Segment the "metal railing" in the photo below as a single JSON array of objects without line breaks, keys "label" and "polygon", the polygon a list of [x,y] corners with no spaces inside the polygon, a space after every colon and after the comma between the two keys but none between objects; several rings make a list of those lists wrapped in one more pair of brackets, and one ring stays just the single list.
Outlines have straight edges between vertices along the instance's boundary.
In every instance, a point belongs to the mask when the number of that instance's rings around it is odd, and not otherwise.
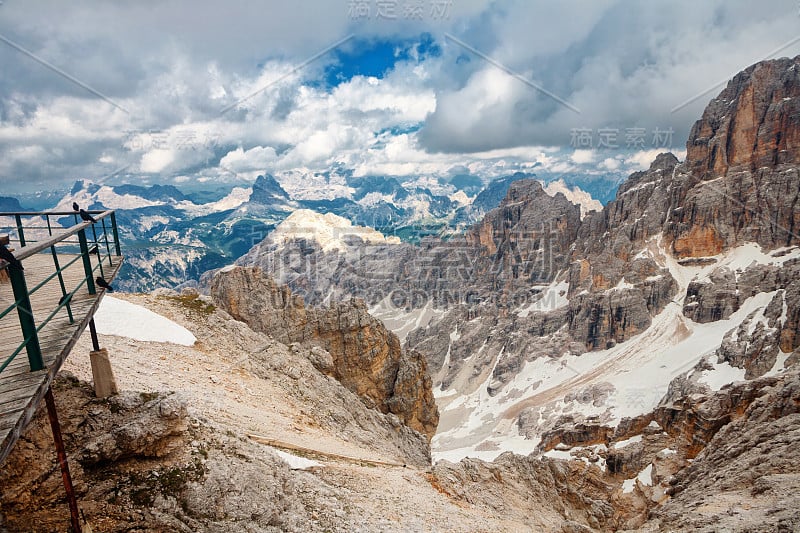
[{"label": "metal railing", "polygon": [[[34,212],[14,213],[0,212],[0,234],[6,233],[17,263],[0,261],[0,276],[7,274],[13,293],[14,302],[4,308],[0,301],[0,321],[16,310],[23,339],[10,355],[0,360],[0,372],[6,369],[23,349],[27,352],[30,370],[35,371],[45,368],[39,336],[42,331],[62,310],[66,310],[71,325],[75,322],[71,305],[74,296],[84,290],[90,295],[96,294],[95,275],[105,278],[105,268],[116,266],[121,259],[121,251],[115,211],[87,211],[96,221],[82,221],[76,212]],[[35,310],[47,314],[43,320],[36,320],[30,298],[43,289],[56,283],[61,298]],[[76,283],[72,277],[73,287],[68,287],[64,273],[78,262],[82,262],[83,274]],[[27,259],[48,253],[52,261],[36,262],[36,276],[28,275],[24,267]],[[28,289],[28,280],[36,284]],[[65,227],[61,222],[75,222]],[[43,272],[42,264],[48,265]],[[66,216],[72,220],[63,221]]]}]

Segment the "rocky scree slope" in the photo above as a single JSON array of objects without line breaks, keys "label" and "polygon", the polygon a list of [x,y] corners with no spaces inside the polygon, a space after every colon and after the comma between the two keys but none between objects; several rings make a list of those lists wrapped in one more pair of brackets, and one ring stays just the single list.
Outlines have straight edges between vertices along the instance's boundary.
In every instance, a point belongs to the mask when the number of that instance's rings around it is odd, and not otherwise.
[{"label": "rocky scree slope", "polygon": [[242,320],[255,330],[270,334],[283,343],[298,343],[312,350],[313,354],[326,354],[313,360],[320,371],[334,377],[363,400],[368,407],[396,415],[405,424],[430,438],[435,434],[439,416],[432,392],[432,384],[424,357],[417,352],[403,350],[396,335],[386,329],[382,323],[368,313],[363,301],[353,299],[348,302],[334,304],[325,308],[306,308],[301,298],[293,296],[289,287],[278,285],[258,268],[237,267],[218,272],[212,280],[211,293],[215,303],[238,320]]},{"label": "rocky scree slope", "polygon": [[[339,382],[317,371],[312,362],[326,355],[294,345],[290,347],[254,330],[194,296],[126,297],[175,319],[194,333],[199,340],[192,348],[102,335],[101,342],[110,350],[122,394],[103,400],[94,398],[89,385],[65,373],[56,384],[55,394],[76,489],[81,506],[95,530],[224,531],[239,527],[254,531],[349,531],[370,515],[374,528],[386,515],[353,497],[350,506],[340,502],[353,494],[347,483],[375,490],[367,480],[372,467],[349,467],[332,460],[332,480],[293,470],[274,450],[246,438],[252,433],[323,453],[331,453],[423,469],[430,464],[428,439],[401,423],[398,417],[369,408]],[[68,521],[60,474],[52,452],[52,436],[42,408],[0,471],[0,529],[45,531],[66,530]],[[83,339],[66,366],[85,379],[92,377],[88,357],[88,340]],[[411,492],[429,489],[429,496],[436,493],[422,476],[409,474]],[[343,481],[335,479],[337,466],[346,470]],[[402,480],[403,466],[389,474]]]}]

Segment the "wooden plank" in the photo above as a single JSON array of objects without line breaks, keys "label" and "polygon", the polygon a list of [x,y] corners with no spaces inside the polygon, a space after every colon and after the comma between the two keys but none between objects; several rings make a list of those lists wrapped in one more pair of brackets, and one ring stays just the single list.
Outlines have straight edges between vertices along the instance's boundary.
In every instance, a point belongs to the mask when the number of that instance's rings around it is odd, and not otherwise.
[{"label": "wooden plank", "polygon": [[0,412],[7,412],[13,409],[13,406],[35,394],[36,390],[40,385],[42,381],[40,374],[39,376],[31,376],[36,379],[30,379],[26,381],[16,383],[13,389],[3,390],[0,394]]},{"label": "wooden plank", "polygon": [[18,399],[12,402],[7,403],[4,407],[3,412],[7,414],[16,413],[17,418],[18,420],[22,413],[28,405],[32,396],[35,392],[23,398]]},{"label": "wooden plank", "polygon": [[0,383],[2,386],[0,389],[0,391],[8,389],[9,390],[14,387],[16,383],[23,382],[32,378],[29,377],[33,374],[29,369],[25,371],[16,373],[15,375],[6,376],[4,371],[3,379]]},{"label": "wooden plank", "polygon": [[6,390],[12,390],[17,384],[33,379],[37,380],[42,378],[41,374],[45,371],[41,371],[31,372],[29,369],[27,372],[23,372],[12,376],[4,376],[2,382],[2,388],[0,388],[0,393]]},{"label": "wooden plank", "polygon": [[15,411],[0,415],[0,438],[4,437],[13,426],[16,422],[18,420],[21,409],[19,411]]}]

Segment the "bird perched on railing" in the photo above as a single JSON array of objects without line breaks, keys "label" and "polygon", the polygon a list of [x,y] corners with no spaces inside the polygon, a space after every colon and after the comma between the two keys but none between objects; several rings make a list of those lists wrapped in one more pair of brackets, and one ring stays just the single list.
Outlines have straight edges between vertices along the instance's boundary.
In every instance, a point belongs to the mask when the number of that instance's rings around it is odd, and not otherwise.
[{"label": "bird perched on railing", "polygon": [[24,270],[21,264],[11,252],[7,249],[5,245],[0,245],[0,258],[7,262],[11,266],[19,270]]},{"label": "bird perched on railing", "polygon": [[96,221],[97,220],[84,210],[80,208],[79,213],[81,219],[87,222],[95,223]]},{"label": "bird perched on railing", "polygon": [[79,205],[75,202],[73,202],[72,206],[74,211],[78,212],[79,211],[80,211]]},{"label": "bird perched on railing", "polygon": [[114,292],[113,288],[103,277],[99,276],[95,279],[96,284],[102,288],[106,289],[109,292]]}]

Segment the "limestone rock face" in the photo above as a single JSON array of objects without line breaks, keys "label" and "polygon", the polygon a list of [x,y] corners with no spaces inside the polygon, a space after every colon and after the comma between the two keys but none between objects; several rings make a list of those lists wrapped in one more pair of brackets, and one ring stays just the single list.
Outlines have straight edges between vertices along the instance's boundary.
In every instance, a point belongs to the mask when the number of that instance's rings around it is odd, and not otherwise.
[{"label": "limestone rock face", "polygon": [[287,201],[289,197],[288,193],[283,189],[273,176],[267,175],[265,176],[258,176],[253,186],[251,195],[249,200],[259,204],[270,205],[278,201]]},{"label": "limestone rock face", "polygon": [[383,324],[369,314],[363,300],[354,299],[345,303],[336,303],[326,308],[306,308],[302,298],[293,295],[287,286],[280,286],[258,268],[238,267],[226,272],[219,272],[212,281],[211,292],[216,303],[233,317],[246,323],[255,330],[266,333],[286,344],[296,343],[323,348],[332,358],[332,368],[325,364],[317,368],[330,374],[363,399],[366,404],[383,412],[395,414],[408,426],[432,438],[438,423],[438,413],[432,393],[431,380],[424,357],[416,351],[403,351],[396,335],[387,330]]},{"label": "limestone rock face", "polygon": [[490,463],[467,458],[456,464],[440,460],[433,469],[434,482],[444,493],[467,504],[484,508],[508,517],[528,516],[535,530],[550,531],[582,531],[611,530],[614,523],[615,508],[609,500],[614,488],[605,481],[599,468],[585,465],[578,461],[565,461],[527,457],[506,453]]},{"label": "limestone rock face", "polygon": [[774,167],[779,164],[800,162],[800,132],[797,128],[796,120],[800,110],[800,71],[797,67],[800,59],[782,58],[753,65],[736,75],[727,86],[706,108],[701,119],[692,127],[687,144],[686,164],[690,172],[702,179],[714,178],[738,171],[754,172],[761,167]]},{"label": "limestone rock face", "polygon": [[568,201],[562,193],[551,198],[543,189],[541,183],[535,180],[525,179],[513,183],[499,206],[491,211],[467,233],[467,244],[483,247],[488,255],[493,257],[494,274],[508,283],[515,280],[525,283],[549,282],[561,270],[567,266],[570,248],[577,234],[580,223],[580,207]]},{"label": "limestone rock face", "polygon": [[588,349],[603,349],[612,347],[616,343],[623,342],[632,336],[644,331],[651,324],[651,317],[642,291],[638,289],[605,292],[601,294],[581,295],[575,297],[570,301],[569,328],[573,337],[584,341]]},{"label": "limestone rock face", "polygon": [[796,121],[800,113],[800,56],[761,62],[737,74],[720,94],[707,107],[701,119],[693,126],[687,144],[686,171],[700,182],[688,193],[679,211],[672,214],[670,232],[674,239],[674,250],[679,256],[692,257],[715,255],[725,248],[741,242],[753,241],[768,249],[798,244],[800,181],[796,166],[800,160],[800,130]]},{"label": "limestone rock face", "polygon": [[[709,441],[688,467],[677,472],[671,481],[671,498],[653,512],[652,530],[701,531],[740,530],[793,531],[800,525],[796,504],[796,496],[800,483],[800,463],[796,451],[800,430],[800,380],[796,370],[781,379],[768,378],[718,393],[711,406],[700,411],[727,419],[719,430],[703,438]],[[746,512],[737,502],[747,501]]]},{"label": "limestone rock face", "polygon": [[708,282],[693,282],[689,284],[684,304],[684,315],[700,323],[712,322],[729,318],[732,313],[736,312],[744,301],[760,293],[775,293],[763,314],[755,314],[746,318],[739,327],[727,332],[717,353],[721,361],[728,361],[731,365],[747,369],[746,378],[751,379],[762,375],[771,369],[775,362],[779,351],[790,354],[800,346],[797,317],[800,306],[800,261],[794,259],[779,265],[757,265],[735,272],[725,267],[716,268],[710,273]]},{"label": "limestone rock face", "polygon": [[570,332],[574,339],[583,342],[588,350],[604,349],[640,333],[650,325],[652,316],[658,313],[673,297],[677,289],[675,281],[658,257],[648,249],[662,231],[666,215],[663,207],[673,202],[676,191],[684,186],[674,175],[678,162],[673,154],[659,154],[647,171],[634,173],[620,186],[615,199],[600,212],[591,213],[583,220],[572,251],[568,275],[570,302]]},{"label": "limestone rock face", "polygon": [[[119,477],[102,474],[108,469],[121,464],[157,462],[180,451],[184,447],[190,427],[186,399],[175,393],[143,393],[125,392],[106,400],[94,400],[91,386],[62,374],[53,385],[74,488],[80,500],[84,494],[102,492],[105,500],[110,498],[115,489],[128,491],[127,476],[134,477],[132,470]],[[64,493],[60,470],[56,465],[52,434],[43,405],[0,469],[0,498],[3,514],[7,521],[1,525],[15,531],[66,531],[69,516],[63,503]],[[181,465],[181,474],[195,472],[193,463]],[[137,486],[133,496],[152,497],[147,491]],[[25,522],[27,514],[41,512],[33,522]],[[103,482],[93,482],[89,479],[99,472]],[[58,513],[46,512],[49,507],[58,508]]]}]

